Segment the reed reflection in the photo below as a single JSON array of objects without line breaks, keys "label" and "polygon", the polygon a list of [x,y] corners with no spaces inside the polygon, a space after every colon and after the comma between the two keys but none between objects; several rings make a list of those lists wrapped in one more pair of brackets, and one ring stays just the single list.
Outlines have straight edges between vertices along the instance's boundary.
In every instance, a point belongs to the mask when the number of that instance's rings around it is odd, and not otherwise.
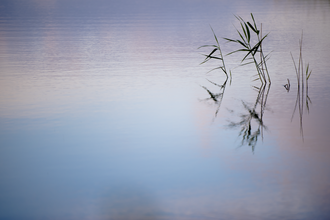
[{"label": "reed reflection", "polygon": [[217,107],[216,110],[214,117],[214,119],[216,118],[221,106],[221,105],[224,95],[225,92],[228,79],[228,76],[222,85],[221,85],[207,79],[209,82],[217,87],[218,87],[219,90],[216,92],[212,92],[211,90],[204,86],[201,86],[202,88],[206,90],[210,97],[203,100],[203,101],[207,101],[212,100]]},{"label": "reed reflection", "polygon": [[[229,123],[226,127],[233,129],[240,129],[239,135],[238,135],[241,139],[241,146],[246,145],[251,146],[253,153],[254,151],[260,136],[263,140],[263,132],[267,128],[263,120],[264,113],[266,109],[267,99],[270,89],[271,84],[263,84],[260,88],[254,87],[258,93],[258,94],[254,103],[250,104],[246,101],[241,100],[244,113],[239,114],[240,121],[235,121],[228,119]],[[218,84],[212,81],[208,80],[210,84],[217,86],[218,90],[215,92],[205,86],[200,86],[205,89],[209,96],[209,97],[202,100],[206,102],[211,101],[216,105],[216,109],[213,120],[216,118],[220,109],[222,102],[226,89],[228,78],[222,84]],[[236,114],[235,110],[229,110],[232,114]]]},{"label": "reed reflection", "polygon": [[[240,128],[239,137],[241,137],[241,146],[246,145],[250,146],[253,152],[260,136],[263,140],[263,133],[264,129],[268,129],[264,123],[263,120],[264,113],[266,109],[267,98],[269,93],[270,88],[270,84],[267,85],[263,85],[259,88],[255,87],[257,89],[258,93],[257,97],[253,105],[251,105],[246,102],[242,100],[243,109],[245,110],[245,113],[240,113],[240,121],[229,121],[228,127],[233,129]],[[231,112],[234,113],[233,109]]]}]

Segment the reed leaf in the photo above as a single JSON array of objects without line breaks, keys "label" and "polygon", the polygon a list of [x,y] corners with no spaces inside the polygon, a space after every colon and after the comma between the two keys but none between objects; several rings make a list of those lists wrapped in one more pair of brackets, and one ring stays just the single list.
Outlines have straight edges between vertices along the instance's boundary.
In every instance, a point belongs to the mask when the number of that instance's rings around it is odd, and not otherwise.
[{"label": "reed leaf", "polygon": [[213,33],[215,39],[219,48],[220,48],[220,46],[218,40],[212,27],[211,28],[211,29]]},{"label": "reed leaf", "polygon": [[249,49],[248,45],[246,44],[245,44],[239,40],[236,40],[236,42],[240,43],[242,46],[248,49]]},{"label": "reed leaf", "polygon": [[217,59],[222,60],[224,59],[219,57],[213,56],[209,56],[209,55],[207,56],[211,59]]},{"label": "reed leaf", "polygon": [[258,31],[252,26],[250,22],[247,22],[248,26],[256,33],[258,34]]},{"label": "reed leaf", "polygon": [[231,42],[237,42],[237,40],[235,40],[227,38],[222,38],[224,39]]},{"label": "reed leaf", "polygon": [[230,52],[231,53],[226,54],[227,56],[237,52],[244,52],[242,51],[247,52],[251,50],[247,49],[238,49],[238,50]]},{"label": "reed leaf", "polygon": [[216,47],[217,48],[219,46],[215,45],[204,45],[197,48],[198,49],[205,47]]},{"label": "reed leaf", "polygon": [[208,58],[209,56],[210,58],[212,54],[218,50],[218,48],[216,48],[213,50],[212,51],[207,57]]},{"label": "reed leaf", "polygon": [[[245,63],[244,63],[239,66],[243,66],[248,65],[250,64],[253,64],[255,62],[253,61]],[[257,75],[258,75],[258,74],[257,73]]]},{"label": "reed leaf", "polygon": [[[219,67],[214,68],[207,72],[208,73],[212,72],[213,71],[218,69],[222,69],[223,70],[221,66]],[[225,73],[226,73],[226,72],[225,71]]]},{"label": "reed leaf", "polygon": [[256,33],[258,36],[260,32],[257,27],[253,14],[251,12],[251,17],[254,23],[255,31],[256,29]]},{"label": "reed leaf", "polygon": [[312,71],[309,71],[309,63],[306,68],[306,80],[308,80],[311,75]]},{"label": "reed leaf", "polygon": [[247,39],[248,43],[250,43],[250,39],[251,35],[250,37],[250,32],[248,27],[246,23],[244,23],[246,28],[247,35]]},{"label": "reed leaf", "polygon": [[[247,43],[241,33],[237,30],[238,33],[241,38],[244,42],[246,45]],[[236,39],[236,41],[237,41],[237,40]]]},{"label": "reed leaf", "polygon": [[243,31],[244,35],[246,39],[248,38],[247,35],[247,33],[244,27],[243,26],[242,22],[240,22],[241,27]]}]

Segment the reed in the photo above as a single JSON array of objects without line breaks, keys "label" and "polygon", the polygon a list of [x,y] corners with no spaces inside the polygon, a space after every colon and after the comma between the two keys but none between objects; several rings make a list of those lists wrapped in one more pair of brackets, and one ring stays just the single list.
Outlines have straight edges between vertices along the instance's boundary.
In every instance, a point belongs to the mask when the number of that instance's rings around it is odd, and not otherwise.
[{"label": "reed", "polygon": [[[198,48],[198,49],[206,47],[210,47],[214,49],[208,54],[202,54],[206,57],[204,60],[201,64],[203,64],[211,60],[219,60],[221,61],[220,66],[210,70],[209,72],[214,71],[212,70],[220,69],[223,71],[227,78],[225,79],[228,79],[228,76],[232,79],[231,71],[227,71],[224,59],[219,42],[217,37],[212,27],[211,28],[212,32],[215,39],[216,43],[215,45],[204,45]],[[218,53],[218,54],[216,53],[217,51]]]},{"label": "reed", "polygon": [[[271,83],[271,81],[266,62],[268,59],[268,55],[264,55],[262,47],[263,40],[269,35],[262,36],[262,23],[260,30],[257,26],[253,15],[251,12],[252,24],[249,21],[245,22],[240,16],[235,16],[239,21],[242,29],[240,32],[236,27],[236,30],[240,38],[238,39],[222,38],[229,42],[233,42],[239,44],[242,48],[231,52],[225,55],[230,55],[234,53],[241,52],[246,53],[241,62],[241,66],[249,64],[254,63],[257,70],[257,78],[254,80],[259,80],[263,84]],[[217,60],[221,61],[220,66],[217,67],[209,71],[210,72],[217,69],[221,69],[224,73],[228,79],[229,75],[231,80],[232,78],[231,70],[227,71],[226,67],[223,54],[220,46],[219,41],[211,26],[211,28],[216,44],[212,45],[204,45],[198,48],[209,47],[214,48],[207,54],[203,54],[205,57],[204,61],[200,64],[203,64],[211,60]],[[247,61],[246,64],[242,62]],[[253,42],[257,42],[254,45]]]},{"label": "reed", "polygon": [[[236,28],[239,38],[237,39],[224,38],[226,41],[238,44],[241,48],[237,50],[231,52],[226,55],[228,55],[239,52],[243,52],[246,54],[241,61],[242,65],[255,64],[257,71],[257,75],[258,77],[254,80],[259,80],[263,84],[271,83],[271,81],[266,62],[268,58],[268,55],[264,55],[262,47],[263,42],[268,35],[262,36],[262,23],[261,25],[261,29],[259,30],[256,24],[253,14],[251,12],[252,24],[248,21],[246,22],[239,16],[234,16],[240,21],[241,31]],[[256,39],[253,39],[253,36],[255,36]],[[247,61],[246,64],[242,62]],[[257,42],[254,45],[253,42]]]},{"label": "reed", "polygon": [[300,123],[300,131],[303,139],[303,119],[304,105],[306,105],[307,110],[309,113],[309,108],[311,101],[311,100],[308,95],[308,81],[311,75],[312,71],[310,70],[309,63],[306,65],[306,69],[304,72],[304,67],[302,54],[303,38],[303,32],[299,41],[299,52],[298,65],[297,65],[291,52],[290,52],[293,62],[296,74],[297,82],[297,96],[295,105],[291,120],[293,119],[295,112],[298,106],[299,111]]}]

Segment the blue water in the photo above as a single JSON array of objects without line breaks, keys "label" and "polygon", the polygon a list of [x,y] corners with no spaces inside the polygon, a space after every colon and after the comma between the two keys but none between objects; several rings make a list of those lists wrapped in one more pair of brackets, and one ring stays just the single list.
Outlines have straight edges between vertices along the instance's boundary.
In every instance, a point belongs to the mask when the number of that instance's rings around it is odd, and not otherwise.
[{"label": "blue water", "polygon": [[[24,1],[0,1],[0,213],[0,220],[43,219],[96,219],[176,219],[180,220],[201,219],[330,219],[330,141],[329,132],[330,86],[329,64],[330,1],[146,1],[76,1],[72,0]],[[221,37],[236,38],[239,25],[234,15],[239,15],[249,21],[251,12],[258,24],[262,23],[262,31],[269,34],[263,45],[264,52],[272,54],[267,62],[272,81],[271,86],[259,91],[260,83],[252,80],[256,72],[253,66],[238,67],[241,56],[237,54],[225,57],[226,65],[232,72],[232,79],[225,84],[226,76],[220,71],[206,72],[218,66],[217,61],[200,65],[204,58],[201,54],[209,52],[207,48],[196,49],[202,45],[215,43],[210,25],[218,36],[224,54],[236,49],[234,44],[227,43]],[[308,83],[309,109],[304,98],[294,112],[298,88],[290,51],[297,62],[299,54],[299,41],[303,32],[303,65],[309,63],[312,73]],[[255,118],[251,120],[251,132],[259,131],[256,141],[251,144],[240,133],[243,124],[231,128],[230,123],[239,123],[255,105],[258,116],[262,117],[262,127]],[[289,78],[292,88],[287,92],[283,86]],[[213,100],[207,90],[213,94],[220,94],[217,101]]]}]

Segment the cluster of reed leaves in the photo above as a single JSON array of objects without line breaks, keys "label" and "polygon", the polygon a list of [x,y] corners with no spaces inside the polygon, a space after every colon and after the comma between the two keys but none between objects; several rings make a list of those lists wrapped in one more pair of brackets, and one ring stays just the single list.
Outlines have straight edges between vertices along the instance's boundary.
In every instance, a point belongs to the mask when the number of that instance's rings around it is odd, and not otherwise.
[{"label": "cluster of reed leaves", "polygon": [[[252,24],[249,21],[245,22],[240,16],[234,16],[239,20],[240,24],[242,30],[240,32],[237,28],[236,30],[239,36],[239,39],[222,38],[230,42],[239,44],[242,48],[231,52],[226,55],[228,55],[239,52],[244,52],[245,54],[241,62],[241,66],[254,63],[257,70],[257,78],[254,80],[259,80],[263,84],[271,83],[271,82],[266,62],[268,55],[264,55],[262,48],[262,43],[268,35],[262,36],[262,30],[257,27],[253,14],[251,12]],[[215,47],[209,54],[205,55],[206,57],[202,64],[212,59],[222,60],[222,64],[218,67],[211,70],[220,69],[228,76],[228,72],[226,69],[224,60],[218,40],[212,28],[211,28],[215,39],[217,44],[215,45],[206,45],[199,47]],[[214,55],[216,51],[220,52],[218,56]]]},{"label": "cluster of reed leaves", "polygon": [[[260,80],[262,84],[271,83],[271,82],[266,62],[268,55],[264,55],[262,48],[262,43],[268,35],[262,36],[262,29],[259,30],[256,24],[253,14],[251,12],[251,17],[253,22],[253,26],[249,21],[245,22],[240,16],[234,16],[239,20],[242,31],[240,32],[237,28],[236,30],[240,38],[238,39],[223,38],[228,41],[236,43],[243,47],[243,48],[234,51],[229,53],[228,55],[238,52],[242,52],[246,53],[241,62],[249,61],[240,65],[245,65],[249,64],[254,63],[257,70],[257,78],[254,80]],[[252,35],[254,33],[257,39],[255,44],[253,44]]]},{"label": "cluster of reed leaves", "polygon": [[303,32],[299,41],[299,53],[298,66],[297,66],[295,61],[291,52],[291,56],[294,64],[296,75],[298,87],[297,90],[297,96],[295,105],[291,120],[292,120],[298,105],[300,120],[300,131],[303,138],[303,131],[302,122],[304,107],[305,104],[308,112],[309,112],[309,106],[311,102],[311,100],[308,95],[308,81],[310,77],[312,72],[309,67],[309,62],[306,66],[306,68],[304,71],[303,57],[302,59]]}]

